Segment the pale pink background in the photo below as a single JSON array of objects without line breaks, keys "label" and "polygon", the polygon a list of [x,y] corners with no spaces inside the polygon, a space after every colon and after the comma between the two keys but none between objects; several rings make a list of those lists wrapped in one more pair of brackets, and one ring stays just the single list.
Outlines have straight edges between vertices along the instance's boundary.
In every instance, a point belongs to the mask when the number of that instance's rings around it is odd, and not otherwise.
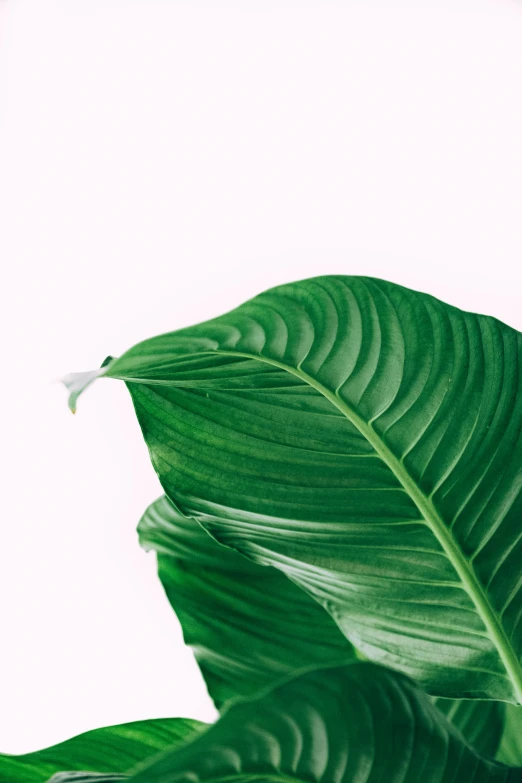
[{"label": "pale pink background", "polygon": [[317,2],[126,0],[3,0],[0,4],[0,138],[1,383],[0,712],[0,750],[21,753],[103,724],[178,714],[210,720],[215,714],[155,576],[154,558],[139,551],[134,530],[141,512],[160,492],[124,387],[113,381],[98,382],[80,402],[76,418],[67,411],[64,391],[52,380],[68,372],[96,368],[108,353],[117,355],[142,338],[208,318],[277,283],[324,273],[372,274],[430,292],[460,307],[493,314],[522,330],[522,3],[505,0]]}]

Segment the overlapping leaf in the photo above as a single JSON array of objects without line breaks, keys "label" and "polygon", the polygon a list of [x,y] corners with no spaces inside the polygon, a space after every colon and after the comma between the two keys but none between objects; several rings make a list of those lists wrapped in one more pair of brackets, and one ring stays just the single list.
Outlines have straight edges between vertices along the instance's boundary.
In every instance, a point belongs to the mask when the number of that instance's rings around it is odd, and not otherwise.
[{"label": "overlapping leaf", "polygon": [[436,706],[460,732],[466,739],[468,743],[484,756],[491,756],[512,766],[522,765],[522,756],[518,760],[513,757],[509,759],[498,753],[505,734],[508,737],[512,730],[507,720],[507,709],[514,706],[496,701],[486,701],[474,699],[464,700],[457,700],[438,698],[434,700]]},{"label": "overlapping leaf", "polygon": [[[324,277],[274,288],[218,319],[143,342],[105,367],[105,375],[126,380],[153,462],[167,494],[185,514],[196,517],[215,538],[257,561],[278,567],[326,607],[349,640],[367,656],[410,674],[437,695],[522,700],[522,435],[521,334],[492,318],[462,312],[430,297],[381,281],[365,278]],[[69,377],[76,395],[81,387],[81,376]]]},{"label": "overlapping leaf", "polygon": [[[193,647],[210,694],[219,708],[230,698],[250,695],[278,680],[284,672],[290,672],[308,664],[317,666],[354,658],[354,651],[323,608],[275,569],[258,565],[214,541],[195,520],[186,517],[164,496],[151,504],[141,519],[138,529],[142,546],[158,552],[158,572],[168,598],[182,625],[185,641]],[[459,730],[470,744],[483,756],[494,756],[499,746],[505,723],[505,704],[493,701],[436,699],[437,706]],[[522,764],[522,759],[513,761],[510,756],[511,765]]]},{"label": "overlapping leaf", "polygon": [[168,598],[181,623],[186,643],[193,646],[210,694],[219,708],[230,698],[250,695],[287,674],[311,665],[319,666],[354,659],[354,651],[325,610],[276,569],[259,566],[233,550],[217,544],[198,523],[177,511],[164,496],[148,507],[139,525],[140,542],[144,548],[158,551],[158,572]]},{"label": "overlapping leaf", "polygon": [[118,776],[135,769],[146,760],[156,756],[167,748],[172,749],[191,739],[205,728],[204,724],[193,720],[176,718],[133,722],[90,731],[46,749],[22,755],[0,755],[0,782],[5,783],[44,783],[54,774],[66,769],[79,771],[73,773],[75,782],[86,781],[92,778],[87,772],[104,773],[102,778],[95,778],[99,783],[122,779]]},{"label": "overlapping leaf", "polygon": [[404,676],[369,663],[356,663],[351,665],[306,673],[248,702],[232,703],[215,725],[184,746],[166,753],[127,779],[133,783],[179,783],[193,781],[204,783],[252,783],[320,781],[324,783],[443,783],[521,783],[522,769],[512,769],[480,757],[465,743],[462,737],[416,686]]}]

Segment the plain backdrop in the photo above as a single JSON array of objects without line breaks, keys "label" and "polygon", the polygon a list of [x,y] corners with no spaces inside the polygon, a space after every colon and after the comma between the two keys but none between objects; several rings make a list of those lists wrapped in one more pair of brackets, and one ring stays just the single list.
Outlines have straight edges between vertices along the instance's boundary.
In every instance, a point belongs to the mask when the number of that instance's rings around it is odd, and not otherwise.
[{"label": "plain backdrop", "polygon": [[272,285],[323,273],[370,274],[428,292],[462,308],[492,314],[522,330],[522,3],[503,0],[416,2],[250,2],[122,0],[4,0],[0,2],[0,199],[1,320],[0,751],[29,751],[101,725],[176,714],[210,720],[216,715],[156,576],[154,556],[140,551],[134,529],[145,506],[161,493],[124,386],[115,381],[100,380],[81,398],[75,418],[67,411],[65,391],[55,380],[68,372],[97,368],[107,354],[117,355],[141,339],[215,316]]}]

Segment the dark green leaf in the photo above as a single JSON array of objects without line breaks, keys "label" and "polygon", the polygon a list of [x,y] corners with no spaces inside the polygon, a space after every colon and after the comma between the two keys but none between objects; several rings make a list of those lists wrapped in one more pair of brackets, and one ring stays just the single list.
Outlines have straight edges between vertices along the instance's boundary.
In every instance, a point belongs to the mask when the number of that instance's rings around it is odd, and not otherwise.
[{"label": "dark green leaf", "polygon": [[417,687],[402,675],[369,663],[356,663],[351,665],[308,673],[282,685],[250,702],[231,704],[217,723],[184,747],[165,754],[129,779],[134,783],[179,783],[187,781],[241,783],[281,782],[366,783],[521,783],[522,769],[511,769],[481,758],[465,744],[463,738]]},{"label": "dark green leaf", "polygon": [[522,379],[522,335],[492,318],[462,312],[428,296],[370,278],[325,277],[277,287],[218,319],[143,342],[104,368],[107,376],[126,380],[151,456],[166,493],[186,515],[196,517],[216,539],[255,560],[281,569],[328,609],[347,638],[369,658],[409,673],[435,695],[522,701]]},{"label": "dark green leaf", "polygon": [[186,643],[192,645],[210,693],[218,708],[231,697],[250,695],[292,671],[314,664],[318,666],[354,659],[354,651],[325,610],[276,569],[259,566],[232,550],[218,544],[192,519],[185,517],[165,498],[160,498],[147,509],[138,528],[142,547],[158,551],[158,572],[168,598],[181,623]]},{"label": "dark green leaf", "polygon": [[[52,777],[52,783],[111,783],[122,779],[138,783],[214,783],[226,781],[231,783],[307,783],[420,783],[522,783],[522,769],[512,769],[477,755],[425,694],[404,676],[369,663],[356,663],[339,667],[307,672],[260,694],[252,700],[231,702],[218,722],[203,732],[199,727],[190,737],[148,760],[128,775],[62,772]],[[108,742],[97,750],[99,768],[114,766],[114,750]],[[34,779],[5,777],[6,783]]]},{"label": "dark green leaf", "polygon": [[[142,546],[157,551],[159,575],[169,600],[181,623],[186,643],[192,645],[210,693],[219,709],[231,697],[248,696],[281,677],[283,673],[314,664],[320,665],[352,658],[354,652],[328,614],[313,600],[275,569],[258,565],[214,541],[197,522],[184,516],[165,496],[151,504],[141,519],[138,529]],[[437,699],[436,704],[451,720],[473,747],[483,756],[494,756],[498,748],[504,724],[505,704],[493,701]]]},{"label": "dark green leaf", "polygon": [[[471,745],[482,755],[488,757],[494,757],[498,750],[503,734],[506,729],[506,708],[514,706],[499,702],[476,700],[455,700],[439,698],[434,701],[436,705],[457,728]],[[515,766],[522,766],[522,757],[517,762],[498,759]]]},{"label": "dark green leaf", "polygon": [[[5,783],[38,783],[47,781],[50,776],[65,769],[78,770],[76,781],[90,780],[84,771],[93,771],[107,773],[126,773],[134,769],[145,760],[169,748],[180,745],[192,738],[204,729],[204,725],[194,720],[174,718],[134,722],[93,730],[43,750],[22,755],[0,755],[0,782]],[[99,783],[120,778],[103,775]]]}]

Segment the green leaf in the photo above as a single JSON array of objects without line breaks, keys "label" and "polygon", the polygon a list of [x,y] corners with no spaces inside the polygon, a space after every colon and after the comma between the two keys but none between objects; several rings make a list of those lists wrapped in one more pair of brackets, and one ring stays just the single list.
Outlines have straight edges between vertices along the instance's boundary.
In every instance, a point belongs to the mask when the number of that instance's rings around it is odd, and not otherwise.
[{"label": "green leaf", "polygon": [[130,778],[131,783],[170,783],[186,781],[241,783],[321,781],[327,783],[453,783],[463,781],[470,783],[519,783],[522,779],[522,769],[511,769],[480,757],[464,742],[463,738],[417,687],[404,676],[370,663],[355,664],[306,673],[249,702],[232,703],[217,723],[183,747],[166,753]]},{"label": "green leaf", "polygon": [[[178,742],[125,775],[60,772],[51,779],[52,783],[111,783],[122,779],[137,783],[179,783],[186,781],[241,783],[301,783],[320,780],[324,783],[448,783],[521,783],[522,768],[512,769],[477,754],[420,689],[405,676],[369,663],[355,664],[305,672],[257,695],[254,699],[231,701],[218,722],[204,731],[199,726],[186,742]],[[115,766],[111,744],[104,743],[105,758],[100,758],[97,766]]]},{"label": "green leaf", "polygon": [[[495,757],[505,732],[510,730],[506,723],[506,708],[518,709],[512,706],[501,702],[474,700],[456,700],[441,698],[435,700],[436,707],[447,717],[466,739],[469,744],[485,757]],[[509,760],[498,757],[496,759],[513,766],[522,766],[522,757],[518,760]]]},{"label": "green leaf", "polygon": [[[192,645],[210,694],[219,708],[232,697],[249,696],[279,679],[284,673],[315,664],[319,666],[351,659],[356,654],[324,609],[275,569],[258,565],[214,541],[197,522],[185,516],[164,496],[151,504],[141,519],[138,530],[142,547],[157,551],[159,575],[168,598],[181,623],[186,643]],[[505,704],[493,701],[437,699],[436,704],[482,756],[494,756],[499,746],[504,724]]]},{"label": "green leaf", "polygon": [[504,731],[501,744],[496,758],[503,763],[514,766],[522,766],[522,707],[510,705],[506,705],[506,718]]},{"label": "green leaf", "polygon": [[495,319],[463,312],[431,297],[380,280],[352,277],[324,277],[273,288],[218,319],[145,341],[105,367],[106,376],[126,380],[155,467],[166,493],[185,514],[196,518],[219,541],[264,564],[280,569],[327,608],[347,638],[368,657],[413,676],[435,695],[522,701],[522,433],[522,335]]},{"label": "green leaf", "polygon": [[193,520],[182,515],[164,496],[152,504],[144,514],[138,528],[142,547],[158,551],[158,572],[168,598],[182,625],[185,642],[192,645],[210,694],[219,709],[231,697],[250,695],[291,672],[314,664],[318,666],[354,659],[354,652],[329,615],[314,601],[276,569],[259,566],[232,550],[218,544]]},{"label": "green leaf", "polygon": [[[173,718],[133,722],[90,731],[43,750],[22,755],[0,755],[0,781],[7,783],[42,783],[54,774],[66,769],[78,770],[74,779],[78,783],[90,780],[92,776],[87,775],[88,771],[123,774],[131,771],[146,760],[165,750],[182,744],[195,736],[205,728],[204,724],[189,719]],[[119,775],[114,776],[103,774],[101,778],[93,778],[99,783],[120,779]]]}]

